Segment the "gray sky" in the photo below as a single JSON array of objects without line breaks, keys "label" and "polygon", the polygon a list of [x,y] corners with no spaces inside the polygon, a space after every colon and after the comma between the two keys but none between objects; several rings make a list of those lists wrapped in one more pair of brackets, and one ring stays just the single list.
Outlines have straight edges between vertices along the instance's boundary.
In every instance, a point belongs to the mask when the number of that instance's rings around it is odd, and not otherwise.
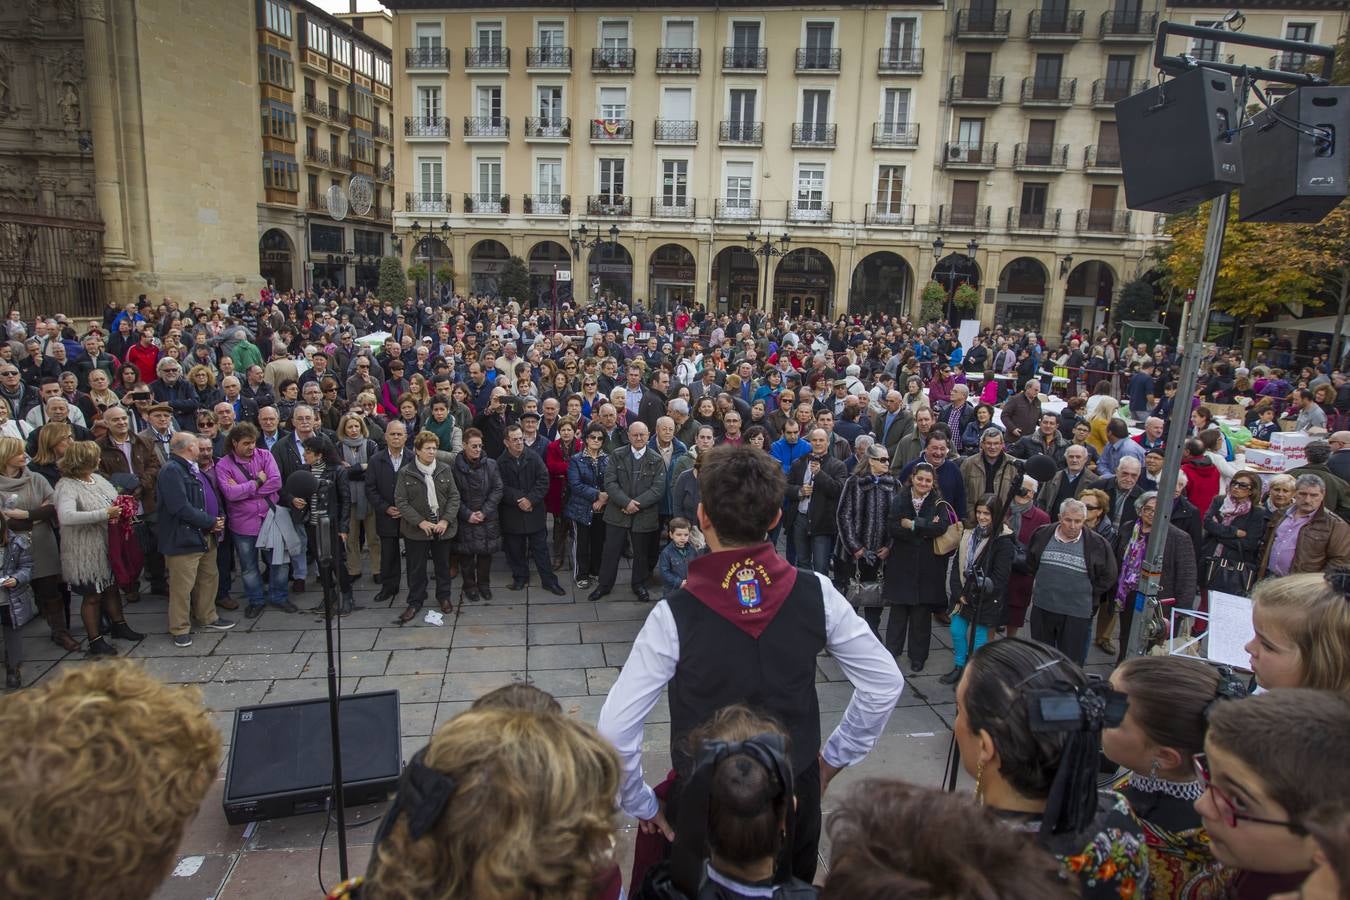
[{"label": "gray sky", "polygon": [[[345,13],[349,11],[351,0],[310,0],[316,5],[330,13]],[[357,0],[357,11],[362,12],[378,11],[383,9],[382,5],[376,0]]]}]

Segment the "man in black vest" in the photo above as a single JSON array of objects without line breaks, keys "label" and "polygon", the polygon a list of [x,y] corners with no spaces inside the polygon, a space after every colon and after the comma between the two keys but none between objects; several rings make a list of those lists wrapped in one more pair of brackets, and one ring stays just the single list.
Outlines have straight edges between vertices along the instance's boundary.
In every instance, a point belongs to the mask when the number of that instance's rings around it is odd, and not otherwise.
[{"label": "man in black vest", "polygon": [[[840,768],[860,762],[879,737],[903,689],[903,679],[891,655],[825,576],[790,566],[764,538],[780,517],[787,483],[780,463],[753,447],[722,446],[709,450],[700,467],[698,520],[711,552],[690,562],[685,586],[653,608],[601,712],[597,728],[619,749],[625,774],[620,793],[623,811],[638,818],[644,831],[659,829],[671,838],[671,819],[643,778],[641,762],[643,722],[665,689],[669,689],[671,752],[677,775],[670,802],[678,805],[681,784],[693,767],[684,743],[690,731],[730,704],[747,703],[782,722],[789,735],[798,807],[793,847],[787,848],[794,876],[810,882],[815,872],[821,821],[820,796]],[[816,656],[827,648],[854,682],[855,690],[840,724],[822,747],[815,681]]]}]

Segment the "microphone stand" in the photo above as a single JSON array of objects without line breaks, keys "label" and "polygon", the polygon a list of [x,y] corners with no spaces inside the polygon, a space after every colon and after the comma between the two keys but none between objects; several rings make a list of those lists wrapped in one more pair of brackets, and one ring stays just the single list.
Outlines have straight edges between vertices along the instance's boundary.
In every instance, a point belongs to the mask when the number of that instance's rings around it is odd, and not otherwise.
[{"label": "microphone stand", "polygon": [[[954,727],[949,746],[949,763],[945,779],[944,789],[949,792],[955,792],[960,770],[960,750],[955,737]],[[1008,463],[1017,469],[1017,476],[1009,487],[1009,493],[1000,509],[1005,518],[1012,502],[1024,482],[1026,471],[1025,462],[1005,452]],[[985,591],[981,590],[975,603],[967,638],[967,666],[975,651],[979,618],[983,608]],[[986,553],[991,549],[993,540],[999,535],[993,529],[1001,529],[1005,523],[1001,522],[991,523],[991,533],[986,549]],[[979,569],[978,564],[972,567],[972,574],[964,578],[962,590],[963,597],[968,591],[974,574]],[[959,546],[958,546],[956,563],[959,564]],[[1017,541],[1017,535],[1013,534],[1013,540]],[[966,540],[963,532],[962,540]]]},{"label": "microphone stand", "polygon": [[339,696],[333,637],[333,620],[336,601],[333,580],[333,546],[332,523],[327,509],[313,511],[313,526],[315,530],[316,560],[319,566],[323,594],[331,748],[332,784],[332,804],[336,810],[339,874],[341,882],[348,880],[347,836],[345,822],[345,810],[344,781],[342,771]]}]

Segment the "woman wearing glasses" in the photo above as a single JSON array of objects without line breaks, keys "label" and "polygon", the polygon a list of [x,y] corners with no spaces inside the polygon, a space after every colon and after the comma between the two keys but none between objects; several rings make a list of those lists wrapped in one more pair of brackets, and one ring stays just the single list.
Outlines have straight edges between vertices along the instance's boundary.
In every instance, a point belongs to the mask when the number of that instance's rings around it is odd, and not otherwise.
[{"label": "woman wearing glasses", "polygon": [[1260,502],[1261,480],[1254,472],[1240,470],[1231,479],[1226,494],[1214,498],[1203,520],[1204,537],[1201,556],[1206,562],[1205,570],[1201,572],[1202,586],[1209,588],[1209,579],[1218,575],[1215,588],[1227,591],[1240,587],[1237,592],[1245,595],[1250,587],[1250,574],[1244,585],[1236,582],[1244,576],[1235,573],[1219,575],[1225,568],[1225,564],[1215,562],[1220,559],[1243,565],[1253,574],[1259,562],[1265,535],[1267,516]]}]

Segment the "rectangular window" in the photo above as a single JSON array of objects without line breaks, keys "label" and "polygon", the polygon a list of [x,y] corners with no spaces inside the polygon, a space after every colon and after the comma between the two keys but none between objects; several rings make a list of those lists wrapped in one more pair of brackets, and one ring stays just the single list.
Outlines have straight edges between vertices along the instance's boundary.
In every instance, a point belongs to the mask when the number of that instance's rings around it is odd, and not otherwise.
[{"label": "rectangular window", "polygon": [[1058,54],[1038,54],[1035,60],[1034,89],[1037,99],[1057,99],[1063,67],[1063,56]]},{"label": "rectangular window", "polygon": [[358,46],[354,48],[355,70],[359,73],[369,77],[373,75],[373,55],[371,51],[362,47]]},{"label": "rectangular window", "polygon": [[377,82],[386,86],[391,86],[391,62],[382,58],[376,57],[374,61],[374,77]]},{"label": "rectangular window", "polygon": [[562,192],[562,160],[557,158],[544,158],[537,161],[536,181],[537,199],[556,202],[560,199]]},{"label": "rectangular window", "polygon": [[439,23],[416,23],[415,28],[415,38],[416,46],[420,49],[438,49],[442,47],[442,30]]},{"label": "rectangular window", "polygon": [[730,91],[730,102],[729,119],[734,123],[749,125],[756,121],[756,91],[752,89],[734,89]]},{"label": "rectangular window", "polygon": [[905,59],[905,53],[912,54],[917,45],[917,23],[915,19],[910,17],[893,17],[889,20],[888,27],[887,46],[890,51],[889,55],[892,61],[897,61]]},{"label": "rectangular window", "polygon": [[374,147],[372,137],[354,132],[349,136],[349,146],[352,158],[359,161],[369,163],[374,159]]},{"label": "rectangular window", "polygon": [[601,22],[601,48],[605,50],[623,50],[629,48],[629,23],[625,20],[607,20]]},{"label": "rectangular window", "polygon": [[672,20],[665,23],[664,47],[668,49],[694,49],[695,23],[691,20]]},{"label": "rectangular window", "polygon": [[984,120],[976,118],[972,119],[963,118],[958,121],[958,142],[968,148],[979,148],[982,143]]},{"label": "rectangular window", "polygon": [[564,24],[559,21],[538,22],[537,31],[537,42],[539,47],[543,49],[554,50],[565,48]]},{"label": "rectangular window", "polygon": [[726,170],[725,206],[729,209],[749,209],[752,203],[753,191],[753,163],[737,161],[726,163]]},{"label": "rectangular window", "polygon": [[500,86],[478,86],[477,91],[477,115],[487,120],[493,125],[500,124],[502,115],[502,90]]},{"label": "rectangular window", "polygon": [[900,215],[903,211],[904,167],[895,165],[881,165],[878,170],[876,194],[876,208],[878,213],[885,215]]},{"label": "rectangular window", "polygon": [[259,48],[260,78],[262,82],[288,90],[294,90],[294,82],[293,78],[294,70],[293,63],[289,55],[274,48],[264,46]]},{"label": "rectangular window", "polygon": [[805,27],[805,44],[801,68],[816,70],[831,68],[831,60],[833,45],[833,22],[808,22]]},{"label": "rectangular window", "polygon": [[661,106],[661,116],[663,120],[684,122],[692,120],[692,89],[686,88],[664,88],[662,93]]},{"label": "rectangular window", "polygon": [[282,0],[264,0],[265,27],[269,30],[288,39],[293,36],[292,13],[290,6]]},{"label": "rectangular window", "polygon": [[368,121],[373,120],[374,112],[374,102],[373,95],[363,89],[353,87],[349,95],[350,111],[352,115]]},{"label": "rectangular window", "polygon": [[479,159],[477,165],[477,184],[480,197],[492,199],[500,197],[502,190],[502,163],[500,159]]},{"label": "rectangular window", "polygon": [[269,188],[286,191],[298,192],[299,184],[298,166],[294,157],[271,154],[264,156],[263,162],[265,186]]},{"label": "rectangular window", "polygon": [[687,206],[688,186],[688,160],[663,160],[662,191],[662,202],[665,207],[682,207]]},{"label": "rectangular window", "polygon": [[972,99],[981,99],[989,97],[990,85],[990,74],[992,62],[992,53],[966,53],[963,60],[962,90],[960,96]]},{"label": "rectangular window", "polygon": [[628,118],[627,89],[620,87],[601,87],[600,92],[600,118],[608,121]]},{"label": "rectangular window", "polygon": [[[1203,61],[1218,61],[1222,45],[1220,40],[1196,39],[1192,38],[1190,50],[1191,55]],[[1223,28],[1222,22],[1215,20],[1199,20],[1194,23],[1197,27],[1214,28],[1217,34],[1222,34]]]},{"label": "rectangular window", "polygon": [[439,87],[429,86],[418,86],[417,91],[417,110],[419,115],[427,119],[441,117],[441,93]]},{"label": "rectangular window", "polygon": [[297,124],[294,112],[288,107],[275,101],[267,101],[262,105],[264,135],[282,140],[295,141]]},{"label": "rectangular window", "polygon": [[329,53],[329,31],[318,22],[308,18],[306,32],[307,47],[325,56]]},{"label": "rectangular window", "polygon": [[476,28],[477,47],[481,49],[500,50],[503,46],[503,30],[500,22],[479,22]]},{"label": "rectangular window", "polygon": [[803,164],[798,165],[796,181],[796,202],[798,211],[807,210],[817,211],[823,209],[825,177],[825,168],[820,164]]},{"label": "rectangular window", "polygon": [[558,125],[563,117],[563,91],[561,86],[539,86],[536,93],[537,99],[537,114],[543,124],[550,125]]},{"label": "rectangular window", "polygon": [[811,126],[814,133],[817,126],[822,126],[819,130],[823,132],[823,127],[829,120],[829,108],[830,92],[826,90],[803,90],[802,95],[802,121],[805,125]]},{"label": "rectangular window", "polygon": [[319,184],[317,175],[313,174],[307,174],[307,192],[312,201],[319,199]]},{"label": "rectangular window", "polygon": [[742,22],[734,22],[732,26],[732,46],[738,50],[754,50],[760,48],[760,23],[753,21],[744,21]]},{"label": "rectangular window", "polygon": [[625,193],[625,159],[600,158],[599,163],[599,193],[605,203],[620,203]]},{"label": "rectangular window", "polygon": [[432,196],[439,196],[443,193],[442,170],[442,161],[437,158],[420,158],[418,162],[419,188],[424,200]]},{"label": "rectangular window", "polygon": [[1047,206],[1048,189],[1049,185],[1045,183],[1023,183],[1021,199],[1019,210],[1024,225],[1041,226],[1034,221],[1028,222],[1028,216],[1043,222]]},{"label": "rectangular window", "polygon": [[351,67],[352,53],[352,42],[349,40],[338,35],[334,34],[332,37],[332,59],[336,62],[349,68]]},{"label": "rectangular window", "polygon": [[907,127],[910,102],[910,90],[889,88],[884,91],[883,97],[882,120],[884,129],[887,134],[896,134],[904,132]]}]

